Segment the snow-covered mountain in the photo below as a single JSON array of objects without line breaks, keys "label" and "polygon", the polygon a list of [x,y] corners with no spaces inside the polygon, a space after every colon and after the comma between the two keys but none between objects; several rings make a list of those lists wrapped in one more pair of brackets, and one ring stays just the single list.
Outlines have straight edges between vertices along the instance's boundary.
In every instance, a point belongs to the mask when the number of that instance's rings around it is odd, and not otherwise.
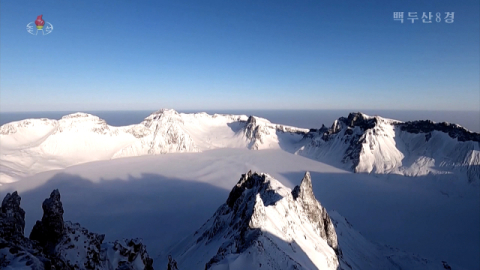
[{"label": "snow-covered mountain", "polygon": [[29,238],[24,237],[25,219],[25,212],[20,206],[21,199],[17,192],[7,194],[2,203],[0,210],[0,269],[24,269],[37,270],[50,269],[61,270],[65,269],[92,270],[110,269],[153,270],[152,265],[153,261],[149,256],[145,247],[139,239],[125,239],[111,243],[103,243],[105,235],[93,233],[82,227],[78,223],[64,222],[63,217],[64,212],[59,191],[55,189],[48,198],[44,201],[42,206],[44,213],[41,221],[37,221],[31,233]]},{"label": "snow-covered mountain", "polygon": [[372,243],[352,228],[348,221],[335,211],[332,220],[325,208],[317,201],[313,192],[310,174],[306,173],[300,185],[291,190],[269,175],[248,172],[244,174],[231,191],[226,201],[205,224],[192,235],[187,237],[171,250],[169,265],[176,265],[180,269],[273,269],[277,270],[288,269],[448,269],[446,262],[435,262],[393,248]]},{"label": "snow-covered mountain", "polygon": [[360,113],[350,113],[348,118],[342,117],[335,121],[331,128],[323,127],[317,130],[311,130],[304,138],[302,147],[295,153],[330,162],[340,162],[358,173],[391,173],[409,176],[418,176],[430,174],[446,174],[457,173],[468,176],[468,182],[478,182],[480,175],[480,134],[471,132],[458,125],[446,123],[435,123],[431,121],[424,121],[404,122],[382,118],[377,116],[373,117]]},{"label": "snow-covered mountain", "polygon": [[241,115],[209,115],[205,113],[187,114],[179,113],[173,110],[164,109],[152,114],[139,124],[121,127],[110,126],[103,120],[90,114],[78,113],[65,116],[61,120],[31,119],[9,123],[0,127],[0,184],[16,181],[22,177],[43,171],[63,168],[80,163],[124,157],[171,153],[176,152],[197,152],[219,148],[246,148],[254,150],[277,149],[319,160],[325,163],[361,173],[391,173],[412,176],[431,174],[456,174],[463,175],[471,182],[479,182],[480,172],[480,134],[471,132],[457,125],[427,121],[404,122],[352,112],[347,118],[342,117],[335,121],[331,128],[305,129],[275,124],[260,117]]}]

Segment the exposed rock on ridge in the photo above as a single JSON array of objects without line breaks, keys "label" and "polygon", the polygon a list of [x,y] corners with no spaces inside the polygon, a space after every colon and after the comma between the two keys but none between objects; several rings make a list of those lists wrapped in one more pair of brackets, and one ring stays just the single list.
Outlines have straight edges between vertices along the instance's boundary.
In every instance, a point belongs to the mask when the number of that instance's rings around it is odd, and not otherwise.
[{"label": "exposed rock on ridge", "polygon": [[[301,184],[292,191],[267,174],[261,174],[249,172],[243,175],[231,191],[226,201],[206,223],[194,234],[189,242],[174,255],[180,269],[200,267],[200,264],[192,265],[191,261],[203,262],[206,269],[217,269],[221,266],[233,264],[235,260],[250,262],[245,266],[249,269],[313,269],[317,268],[326,269],[337,269],[341,255],[334,227],[326,211],[314,197],[312,189],[310,175],[306,174]],[[201,251],[203,248],[217,252]],[[310,254],[305,256],[305,250],[309,250]],[[284,248],[287,242],[288,249]]]},{"label": "exposed rock on ridge", "polygon": [[473,141],[480,142],[480,134],[472,132],[458,125],[445,122],[437,123],[430,120],[421,120],[419,121],[411,121],[397,124],[403,132],[404,131],[417,134],[418,133],[426,133],[431,134],[432,131],[438,131],[446,133],[452,138],[462,142],[469,141]]},{"label": "exposed rock on ridge", "polygon": [[0,268],[17,268],[38,270],[91,269],[98,270],[102,269],[115,270],[127,269],[134,270],[152,270],[153,261],[148,255],[146,248],[139,239],[116,241],[112,244],[103,242],[105,236],[90,232],[77,223],[63,222],[63,208],[58,190],[54,190],[49,197],[43,202],[42,206],[44,213],[41,221],[36,222],[29,239],[24,237],[25,213],[20,206],[20,198],[16,192],[7,195],[3,201],[0,213]]},{"label": "exposed rock on ridge", "polygon": [[311,178],[310,173],[306,172],[304,177],[301,182],[300,186],[296,186],[292,192],[293,198],[303,206],[303,208],[315,230],[323,239],[327,241],[328,245],[333,248],[338,256],[340,250],[339,250],[336,232],[333,224],[325,208],[317,201],[313,192]]},{"label": "exposed rock on ridge", "polygon": [[376,116],[372,117],[359,113],[350,113],[347,118],[342,117],[335,121],[330,128],[313,129],[303,137],[302,144],[295,153],[317,159],[336,166],[344,166],[358,173],[377,173],[384,174],[389,173],[410,176],[421,176],[431,174],[443,174],[447,171],[462,176],[469,183],[478,182],[480,178],[480,134],[471,132],[460,126],[453,124],[425,121],[403,122]]},{"label": "exposed rock on ridge", "polygon": [[0,237],[1,237],[7,240],[21,236],[23,236],[24,232],[25,222],[25,212],[20,206],[21,197],[19,196],[17,192],[13,192],[12,194],[8,193],[3,200],[0,211]]},{"label": "exposed rock on ridge", "polygon": [[59,241],[65,232],[64,222],[63,217],[64,212],[58,189],[51,192],[50,197],[43,202],[42,207],[44,213],[41,221],[37,221],[32,230],[30,235],[30,239],[38,241],[42,247],[43,246],[56,245]]}]

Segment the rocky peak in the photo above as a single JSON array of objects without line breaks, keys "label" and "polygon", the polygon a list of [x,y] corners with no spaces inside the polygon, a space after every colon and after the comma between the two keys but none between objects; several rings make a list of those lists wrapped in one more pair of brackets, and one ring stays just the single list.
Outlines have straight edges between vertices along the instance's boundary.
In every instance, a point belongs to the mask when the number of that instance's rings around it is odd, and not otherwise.
[{"label": "rocky peak", "polygon": [[7,240],[19,236],[23,237],[24,233],[25,223],[25,212],[20,206],[21,198],[16,191],[11,194],[9,192],[3,200],[0,211],[0,237],[7,239]]},{"label": "rocky peak", "polygon": [[178,270],[177,263],[172,257],[173,256],[169,255],[168,258],[167,270]]},{"label": "rocky peak", "polygon": [[313,193],[312,186],[311,177],[309,172],[306,172],[301,182],[300,186],[297,185],[292,192],[292,195],[295,200],[300,197],[300,199],[305,200],[316,200],[314,195]]},{"label": "rocky peak", "polygon": [[334,226],[325,208],[317,201],[313,192],[311,178],[310,173],[306,172],[301,182],[300,186],[296,186],[293,190],[292,195],[295,201],[299,202],[306,214],[314,229],[321,238],[327,241],[328,245],[333,248],[338,256],[339,252],[337,237]]},{"label": "rocky peak", "polygon": [[245,134],[246,138],[252,140],[258,138],[260,138],[260,133],[259,135],[258,130],[257,119],[253,116],[249,116],[245,126]]},{"label": "rocky peak", "polygon": [[357,126],[364,130],[370,129],[374,127],[378,121],[378,119],[374,117],[370,117],[362,113],[358,112],[354,113],[350,113],[347,118],[343,117],[342,116],[339,120],[345,123],[348,127],[352,127],[352,128]]},{"label": "rocky peak", "polygon": [[55,244],[59,241],[62,236],[64,232],[64,223],[63,216],[64,212],[58,189],[55,189],[51,194],[49,198],[45,199],[42,205],[43,211],[43,216],[41,221],[37,221],[30,235],[30,239],[39,241],[42,246],[46,246],[48,244]]},{"label": "rocky peak", "polygon": [[254,176],[251,171],[251,169],[247,174],[243,174],[237,184],[234,186],[229,195],[226,202],[229,207],[232,208],[237,200],[243,193],[246,189],[250,189],[255,185],[259,185],[257,184],[262,183],[266,180],[264,176],[262,177],[255,173]]}]

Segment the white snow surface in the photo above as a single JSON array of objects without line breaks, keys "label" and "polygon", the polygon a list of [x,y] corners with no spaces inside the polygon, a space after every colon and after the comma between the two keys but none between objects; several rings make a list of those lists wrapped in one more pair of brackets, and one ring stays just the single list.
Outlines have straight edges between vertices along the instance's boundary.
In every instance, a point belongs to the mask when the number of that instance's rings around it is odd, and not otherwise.
[{"label": "white snow surface", "polygon": [[[478,191],[458,181],[455,174],[431,175],[414,178],[397,175],[377,175],[357,174],[281,150],[216,149],[197,153],[174,153],[167,155],[144,156],[92,162],[69,167],[65,169],[43,172],[0,187],[0,196],[4,197],[6,193],[17,190],[22,198],[21,206],[27,212],[25,234],[28,235],[36,220],[42,217],[41,203],[52,190],[57,188],[61,191],[65,219],[78,222],[91,231],[106,234],[107,240],[142,237],[156,269],[165,269],[167,256],[180,239],[190,235],[200,228],[225,201],[231,188],[236,184],[241,174],[247,171],[267,172],[286,187],[291,188],[298,184],[306,170],[311,172],[315,196],[331,214],[334,209],[345,217],[370,241],[376,242],[399,248],[409,254],[419,254],[433,262],[446,261],[451,265],[459,265],[467,269],[477,269],[480,265],[477,255],[480,251],[478,243],[480,222],[478,215],[480,203]],[[385,264],[385,255],[388,249],[381,249],[378,256],[382,255],[380,265]],[[338,240],[341,248],[343,239],[337,225]],[[372,269],[367,267],[358,269]]]},{"label": "white snow surface", "polygon": [[209,149],[226,148],[279,149],[282,143],[288,144],[290,140],[299,140],[308,130],[304,129],[272,124],[268,120],[252,116],[251,121],[247,124],[248,117],[244,115],[209,115],[205,113],[187,114],[180,114],[174,110],[164,109],[149,115],[142,123],[135,125],[120,127],[109,126],[105,121],[95,116],[84,113],[76,113],[64,116],[61,120],[37,119],[30,119],[9,123],[0,127],[0,184],[16,181],[22,177],[44,171],[64,168],[72,165],[99,160],[105,160],[123,157],[162,154],[178,152],[197,152]]},{"label": "white snow surface", "polygon": [[[305,136],[310,130],[275,124],[265,119],[253,116],[239,115],[210,115],[205,113],[185,114],[169,109],[163,109],[152,114],[139,124],[121,127],[110,126],[103,120],[87,113],[76,113],[64,116],[61,120],[37,119],[30,119],[6,124],[0,127],[0,184],[17,181],[23,177],[44,171],[65,168],[72,165],[99,160],[106,160],[124,157],[163,154],[179,152],[201,152],[209,149],[228,148],[244,148],[256,150],[278,149],[312,158],[342,168],[352,169],[356,172],[384,174],[389,173],[411,176],[457,173],[467,178],[469,182],[478,182],[480,175],[480,146],[478,142],[472,141],[461,142],[440,131],[433,131],[429,140],[425,140],[425,133],[414,134],[400,130],[395,124],[400,121],[360,114],[367,119],[375,118],[378,122],[375,127],[364,131],[358,127],[351,129],[339,120],[335,121],[331,129],[338,131],[328,141],[324,141],[321,135]],[[360,141],[361,145],[357,150],[353,146]]]},{"label": "white snow surface", "polygon": [[[400,265],[411,260],[437,262],[443,260],[467,269],[478,269],[480,265],[479,254],[480,200],[478,192],[478,178],[480,174],[480,151],[478,143],[470,141],[462,142],[438,131],[433,131],[428,141],[425,133],[415,134],[403,131],[393,124],[398,121],[374,116],[380,121],[374,128],[363,131],[357,126],[350,131],[338,121],[332,126],[339,129],[328,141],[323,140],[321,134],[308,137],[309,130],[273,124],[265,119],[243,115],[180,114],[172,110],[162,110],[149,116],[140,124],[123,127],[110,126],[96,116],[80,113],[66,116],[60,120],[32,119],[9,123],[0,127],[0,185],[0,196],[17,189],[22,197],[22,206],[26,211],[26,235],[33,226],[34,221],[41,218],[41,202],[53,189],[60,188],[64,204],[66,220],[74,220],[92,231],[106,234],[109,241],[116,239],[142,237],[157,270],[165,268],[166,257],[178,240],[196,231],[225,200],[240,174],[249,170],[268,173],[288,188],[293,188],[305,171],[311,171],[316,197],[328,211],[335,210],[350,221],[369,243],[382,243],[360,245],[367,253],[348,256],[366,258],[383,258],[372,262],[386,265],[385,256]],[[339,235],[345,223],[333,214],[331,219],[336,220],[339,243],[357,250],[358,235],[350,231],[352,238]],[[365,139],[362,144],[358,162],[349,155],[350,142]],[[406,250],[390,256],[391,249],[383,244]],[[366,264],[359,264],[359,269],[373,269]],[[239,262],[248,259],[228,257]],[[357,175],[351,171],[370,173]]]}]

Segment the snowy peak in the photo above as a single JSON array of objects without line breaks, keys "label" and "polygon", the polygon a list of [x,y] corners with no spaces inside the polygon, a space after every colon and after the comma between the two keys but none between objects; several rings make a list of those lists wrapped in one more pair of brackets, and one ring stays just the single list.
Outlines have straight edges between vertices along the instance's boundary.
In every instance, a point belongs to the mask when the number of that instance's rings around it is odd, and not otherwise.
[{"label": "snowy peak", "polygon": [[289,148],[296,144],[310,130],[288,126],[273,124],[269,120],[254,116],[250,116],[246,122],[243,131],[243,135],[249,143],[248,148],[254,150],[278,148],[282,148],[282,146],[288,146],[285,148]]},{"label": "snowy peak", "polygon": [[[232,269],[337,269],[339,262],[336,254],[339,250],[334,227],[324,208],[315,199],[311,190],[311,182],[307,173],[301,186],[292,191],[267,174],[250,173],[243,175],[231,191],[226,202],[216,212],[197,232],[179,244],[172,252],[173,257],[178,263],[179,269],[201,269],[223,269],[228,266]],[[321,215],[318,217],[312,217],[316,213]],[[327,239],[332,240],[328,244]],[[296,195],[295,199],[292,193]]]},{"label": "snowy peak", "polygon": [[98,121],[102,120],[98,117],[87,113],[78,112],[72,114],[66,115],[61,118],[61,120],[67,120],[80,122],[91,121]]},{"label": "snowy peak", "polygon": [[125,130],[128,134],[132,134],[138,140],[114,153],[113,158],[132,156],[136,156],[158,154],[163,154],[173,152],[199,152],[198,147],[191,137],[185,129],[182,117],[175,110],[167,109],[163,109],[150,115],[140,124],[131,126]]},{"label": "snowy peak", "polygon": [[149,127],[154,123],[158,124],[159,123],[183,123],[183,121],[179,113],[172,109],[162,109],[158,111],[151,114],[147,117],[146,117],[142,123],[143,124],[148,127]]}]

